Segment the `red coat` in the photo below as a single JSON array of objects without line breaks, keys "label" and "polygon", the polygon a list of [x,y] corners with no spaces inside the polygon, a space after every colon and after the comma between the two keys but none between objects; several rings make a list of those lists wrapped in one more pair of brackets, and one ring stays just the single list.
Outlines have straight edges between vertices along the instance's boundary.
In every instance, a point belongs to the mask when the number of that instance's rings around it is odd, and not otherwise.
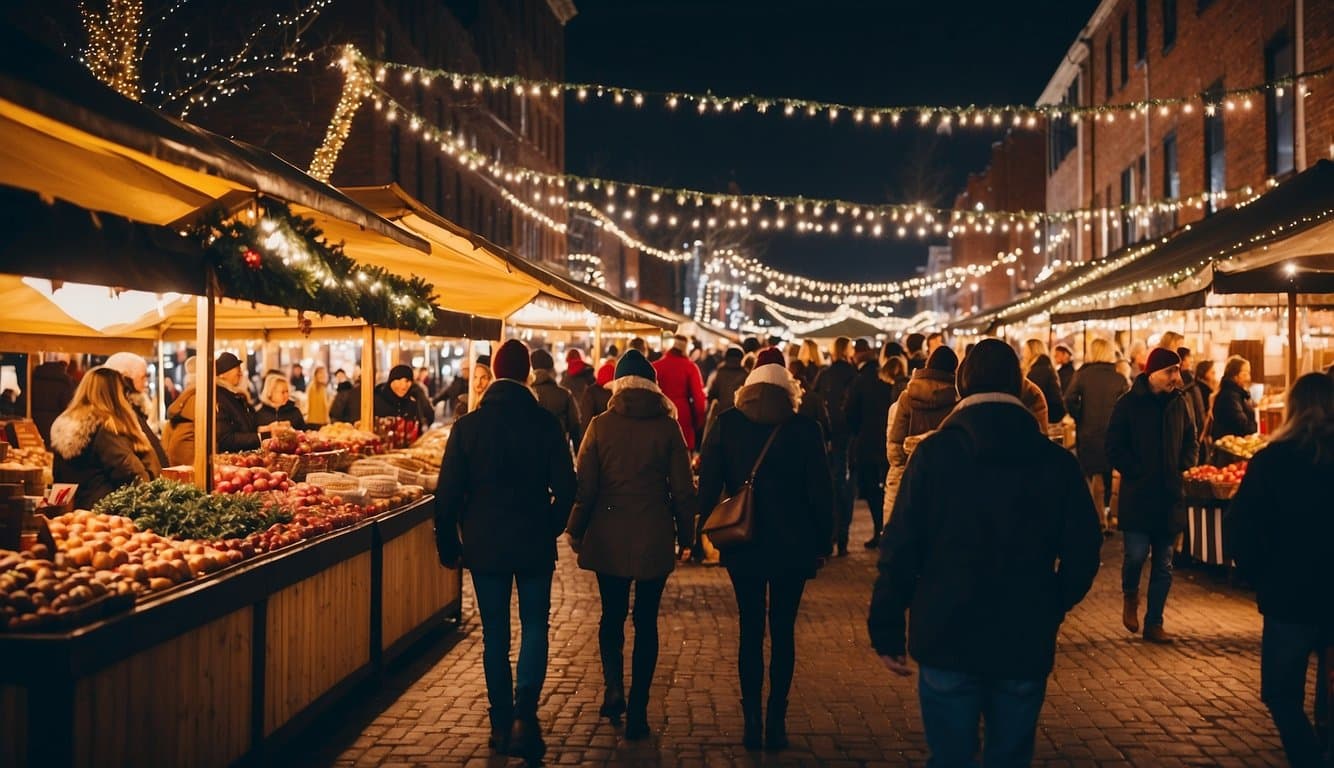
[{"label": "red coat", "polygon": [[707,404],[701,374],[698,366],[681,352],[671,348],[662,358],[653,363],[659,387],[676,408],[678,420],[688,448],[693,451],[696,447],[696,432],[703,427]]}]

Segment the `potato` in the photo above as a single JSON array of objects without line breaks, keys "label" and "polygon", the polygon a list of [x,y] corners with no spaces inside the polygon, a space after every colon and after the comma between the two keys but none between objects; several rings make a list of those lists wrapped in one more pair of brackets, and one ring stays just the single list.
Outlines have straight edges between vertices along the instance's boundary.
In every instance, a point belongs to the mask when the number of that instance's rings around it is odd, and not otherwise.
[{"label": "potato", "polygon": [[162,577],[156,577],[150,579],[148,583],[149,589],[153,591],[157,591],[167,589],[174,585],[175,582],[171,579]]},{"label": "potato", "polygon": [[93,551],[89,548],[82,545],[66,550],[66,555],[75,565],[80,566],[91,565],[93,560]]},{"label": "potato", "polygon": [[116,565],[111,555],[107,552],[99,551],[94,554],[92,560],[93,567],[98,570],[108,570],[112,568]]},{"label": "potato", "polygon": [[110,553],[110,555],[114,565],[118,567],[127,564],[129,561],[129,554],[123,550],[119,549],[113,549]]}]

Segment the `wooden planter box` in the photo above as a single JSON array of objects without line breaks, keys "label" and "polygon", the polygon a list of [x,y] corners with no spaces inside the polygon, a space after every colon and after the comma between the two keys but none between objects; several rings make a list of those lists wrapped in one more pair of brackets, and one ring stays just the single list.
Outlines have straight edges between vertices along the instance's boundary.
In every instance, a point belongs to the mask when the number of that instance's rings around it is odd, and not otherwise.
[{"label": "wooden planter box", "polygon": [[68,633],[51,635],[0,635],[0,734],[0,766],[129,766],[158,765],[224,766],[262,754],[266,745],[287,738],[420,637],[459,615],[460,573],[439,566],[432,531],[433,498],[429,498],[319,538],[238,565],[137,606],[133,611]]}]

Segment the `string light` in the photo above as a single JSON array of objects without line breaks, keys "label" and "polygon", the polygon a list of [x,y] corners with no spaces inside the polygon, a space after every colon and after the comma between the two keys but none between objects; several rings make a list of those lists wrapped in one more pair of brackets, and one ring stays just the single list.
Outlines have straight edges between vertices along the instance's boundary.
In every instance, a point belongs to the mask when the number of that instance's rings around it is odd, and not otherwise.
[{"label": "string light", "polygon": [[82,55],[83,63],[98,79],[129,99],[139,101],[142,96],[139,69],[142,57],[139,41],[143,18],[143,6],[141,0],[107,0],[105,14],[100,14],[90,9],[88,3],[79,3],[79,9],[84,30],[88,40]]},{"label": "string light", "polygon": [[331,177],[334,167],[351,130],[353,119],[361,104],[371,92],[372,81],[364,64],[358,60],[360,56],[354,47],[348,45],[335,65],[342,69],[345,77],[341,95],[321,146],[315,152],[309,171],[310,176],[327,183]]}]

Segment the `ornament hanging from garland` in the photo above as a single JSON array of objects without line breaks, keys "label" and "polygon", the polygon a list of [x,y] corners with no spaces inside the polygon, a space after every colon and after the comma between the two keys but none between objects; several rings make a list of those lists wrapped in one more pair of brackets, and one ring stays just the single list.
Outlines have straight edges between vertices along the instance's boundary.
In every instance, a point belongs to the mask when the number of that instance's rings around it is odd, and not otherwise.
[{"label": "ornament hanging from garland", "polygon": [[[286,204],[261,198],[254,212],[234,216],[222,208],[211,211],[191,230],[207,251],[223,296],[305,312],[360,319],[379,327],[429,333],[435,322],[433,286],[419,277],[403,278],[376,266],[361,265],[345,254],[341,244],[329,244],[312,220],[293,215]],[[299,314],[298,327],[309,328],[310,320]]]}]

